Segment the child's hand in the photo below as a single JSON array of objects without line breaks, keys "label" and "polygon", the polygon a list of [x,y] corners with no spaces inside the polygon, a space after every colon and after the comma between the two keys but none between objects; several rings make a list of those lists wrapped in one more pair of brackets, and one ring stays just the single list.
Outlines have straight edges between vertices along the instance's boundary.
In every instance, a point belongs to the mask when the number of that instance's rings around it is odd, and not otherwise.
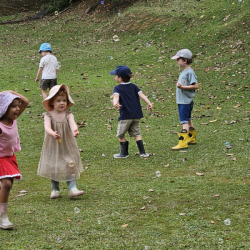
[{"label": "child's hand", "polygon": [[75,129],[73,132],[73,136],[76,137],[77,137],[77,136],[79,133],[78,129]]},{"label": "child's hand", "polygon": [[38,83],[39,82],[39,78],[37,77],[36,76],[35,82]]},{"label": "child's hand", "polygon": [[52,136],[56,139],[59,139],[61,136],[56,132],[58,131],[55,131]]},{"label": "child's hand", "polygon": [[147,106],[147,110],[151,110],[152,112],[152,107],[154,106],[150,103],[148,103]]},{"label": "child's hand", "polygon": [[177,88],[183,89],[182,88],[182,84],[181,83],[177,83]]},{"label": "child's hand", "polygon": [[120,109],[121,106],[123,106],[119,104],[119,103],[118,101],[115,105],[114,103],[114,107]]}]

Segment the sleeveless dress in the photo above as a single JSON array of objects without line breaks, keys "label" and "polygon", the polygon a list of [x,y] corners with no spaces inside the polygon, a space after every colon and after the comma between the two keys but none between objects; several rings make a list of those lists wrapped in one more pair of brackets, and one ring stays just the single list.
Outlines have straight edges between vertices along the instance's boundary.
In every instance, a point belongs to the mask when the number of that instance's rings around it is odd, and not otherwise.
[{"label": "sleeveless dress", "polygon": [[19,137],[17,125],[17,121],[13,119],[13,123],[11,127],[7,126],[0,122],[0,128],[2,132],[0,135],[0,179],[7,178],[14,178],[18,180],[22,180],[22,176],[18,170],[18,166],[14,152],[19,151],[21,150]]},{"label": "sleeveless dress", "polygon": [[45,132],[45,136],[43,145],[39,164],[37,174],[55,181],[61,182],[66,181],[71,181],[80,178],[80,173],[83,169],[81,162],[79,150],[77,145],[76,140],[71,131],[67,117],[72,112],[68,110],[65,115],[65,119],[61,122],[55,121],[52,116],[49,112],[44,114],[51,118],[51,127],[53,131],[57,131],[61,137],[60,139],[56,139]]}]

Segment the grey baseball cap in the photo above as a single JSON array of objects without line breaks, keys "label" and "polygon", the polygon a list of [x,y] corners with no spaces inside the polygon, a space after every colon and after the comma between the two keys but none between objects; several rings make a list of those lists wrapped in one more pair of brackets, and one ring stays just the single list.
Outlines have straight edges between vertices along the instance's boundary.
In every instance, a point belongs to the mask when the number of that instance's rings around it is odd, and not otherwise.
[{"label": "grey baseball cap", "polygon": [[183,50],[180,50],[176,53],[177,54],[170,59],[177,59],[181,57],[184,58],[188,59],[192,59],[192,54],[190,50],[186,49],[181,49]]}]

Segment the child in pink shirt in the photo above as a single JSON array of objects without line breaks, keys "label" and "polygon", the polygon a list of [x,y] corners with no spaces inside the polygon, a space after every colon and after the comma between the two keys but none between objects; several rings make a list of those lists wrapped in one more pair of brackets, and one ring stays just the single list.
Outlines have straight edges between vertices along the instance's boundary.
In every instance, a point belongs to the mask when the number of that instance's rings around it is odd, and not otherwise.
[{"label": "child in pink shirt", "polygon": [[8,201],[9,194],[13,184],[13,179],[21,179],[22,177],[18,169],[18,166],[14,152],[21,150],[19,137],[16,120],[26,108],[28,104],[28,99],[21,95],[13,91],[5,91],[0,93],[0,182],[0,227],[3,229],[11,229],[15,226],[9,221],[7,213]]}]

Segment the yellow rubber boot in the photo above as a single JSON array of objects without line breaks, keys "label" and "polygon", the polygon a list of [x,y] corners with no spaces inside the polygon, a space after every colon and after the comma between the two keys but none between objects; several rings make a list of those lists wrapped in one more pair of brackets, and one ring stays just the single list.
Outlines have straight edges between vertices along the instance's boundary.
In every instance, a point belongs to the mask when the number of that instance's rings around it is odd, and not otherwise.
[{"label": "yellow rubber boot", "polygon": [[197,143],[196,140],[196,131],[194,128],[193,130],[189,130],[189,136],[188,145],[195,145]]},{"label": "yellow rubber boot", "polygon": [[188,147],[189,133],[178,133],[179,140],[179,144],[176,146],[171,148],[172,150],[176,150],[187,149]]}]

